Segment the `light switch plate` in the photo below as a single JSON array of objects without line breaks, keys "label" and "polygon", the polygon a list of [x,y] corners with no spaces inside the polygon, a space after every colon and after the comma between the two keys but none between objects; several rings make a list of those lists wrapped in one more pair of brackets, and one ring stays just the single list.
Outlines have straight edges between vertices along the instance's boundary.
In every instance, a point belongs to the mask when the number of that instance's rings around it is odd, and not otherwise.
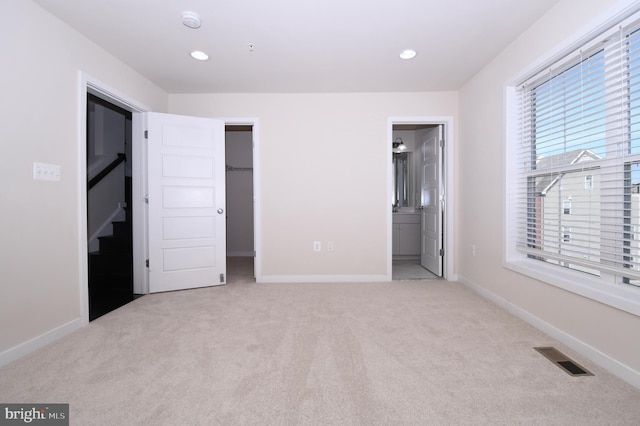
[{"label": "light switch plate", "polygon": [[60,181],[61,177],[61,169],[60,165],[49,164],[34,162],[33,165],[33,180],[56,181]]}]

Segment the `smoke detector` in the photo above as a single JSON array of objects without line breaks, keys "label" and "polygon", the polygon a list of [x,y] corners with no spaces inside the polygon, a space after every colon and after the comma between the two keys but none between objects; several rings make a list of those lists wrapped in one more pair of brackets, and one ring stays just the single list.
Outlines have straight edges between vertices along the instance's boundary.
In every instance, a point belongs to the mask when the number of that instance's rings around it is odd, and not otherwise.
[{"label": "smoke detector", "polygon": [[192,29],[196,29],[200,27],[201,26],[201,22],[200,18],[198,14],[194,12],[186,11],[188,12],[183,12],[182,17],[182,23],[187,27]]}]

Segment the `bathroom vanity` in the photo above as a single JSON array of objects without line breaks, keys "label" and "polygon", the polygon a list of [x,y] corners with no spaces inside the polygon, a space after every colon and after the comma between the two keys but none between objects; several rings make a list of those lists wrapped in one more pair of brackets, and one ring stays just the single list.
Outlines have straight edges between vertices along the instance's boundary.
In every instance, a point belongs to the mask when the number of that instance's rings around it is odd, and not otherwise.
[{"label": "bathroom vanity", "polygon": [[394,259],[408,259],[419,258],[421,253],[421,243],[420,239],[421,233],[421,214],[418,212],[406,212],[400,211],[393,213],[393,229],[392,252]]}]

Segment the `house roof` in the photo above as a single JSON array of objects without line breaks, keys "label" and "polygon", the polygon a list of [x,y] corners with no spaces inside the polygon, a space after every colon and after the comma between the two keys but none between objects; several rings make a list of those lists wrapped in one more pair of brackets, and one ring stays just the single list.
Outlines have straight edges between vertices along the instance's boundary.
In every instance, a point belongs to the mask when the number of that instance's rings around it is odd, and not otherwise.
[{"label": "house roof", "polygon": [[536,193],[544,197],[550,189],[560,180],[565,173],[558,172],[557,168],[562,166],[600,159],[601,157],[589,150],[585,149],[580,149],[549,156],[539,156],[536,162],[536,170],[540,171],[549,170],[549,174],[541,176],[536,182]]}]

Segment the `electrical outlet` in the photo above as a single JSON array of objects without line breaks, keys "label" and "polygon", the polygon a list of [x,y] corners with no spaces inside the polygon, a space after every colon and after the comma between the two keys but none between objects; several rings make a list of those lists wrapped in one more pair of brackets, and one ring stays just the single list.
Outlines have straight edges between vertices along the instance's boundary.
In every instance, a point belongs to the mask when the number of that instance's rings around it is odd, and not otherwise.
[{"label": "electrical outlet", "polygon": [[319,241],[314,241],[313,244],[313,251],[316,252],[320,252],[322,248],[321,242]]},{"label": "electrical outlet", "polygon": [[476,255],[476,245],[474,244],[473,243],[470,247],[471,251],[471,255],[475,257]]}]

